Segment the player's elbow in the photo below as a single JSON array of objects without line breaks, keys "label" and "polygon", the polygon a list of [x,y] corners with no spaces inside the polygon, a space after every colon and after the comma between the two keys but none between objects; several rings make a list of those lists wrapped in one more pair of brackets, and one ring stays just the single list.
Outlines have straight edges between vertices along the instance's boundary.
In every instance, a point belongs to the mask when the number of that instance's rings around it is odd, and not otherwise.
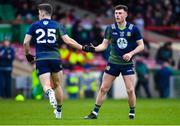
[{"label": "player's elbow", "polygon": [[72,44],[71,39],[70,38],[65,36],[64,38],[63,36],[63,40],[67,45],[71,46]]},{"label": "player's elbow", "polygon": [[141,51],[143,51],[145,47],[144,48],[144,44],[142,44],[141,47]]}]

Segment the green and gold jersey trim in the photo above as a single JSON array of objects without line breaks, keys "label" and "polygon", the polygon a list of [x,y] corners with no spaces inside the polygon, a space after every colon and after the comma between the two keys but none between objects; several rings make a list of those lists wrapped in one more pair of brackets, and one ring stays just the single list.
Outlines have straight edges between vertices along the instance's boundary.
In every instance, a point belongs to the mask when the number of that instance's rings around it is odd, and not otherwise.
[{"label": "green and gold jersey trim", "polygon": [[45,52],[40,52],[36,54],[36,61],[43,60],[58,60],[62,57],[60,57],[60,53],[55,51],[49,51]]}]

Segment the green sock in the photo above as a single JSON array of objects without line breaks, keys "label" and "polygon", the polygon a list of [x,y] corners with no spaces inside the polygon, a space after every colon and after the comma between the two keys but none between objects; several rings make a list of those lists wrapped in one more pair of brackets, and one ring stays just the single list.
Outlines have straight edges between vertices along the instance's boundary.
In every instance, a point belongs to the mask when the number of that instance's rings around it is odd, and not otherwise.
[{"label": "green sock", "polygon": [[92,110],[98,114],[99,110],[101,106],[96,104],[95,105],[94,110]]},{"label": "green sock", "polygon": [[62,105],[57,105],[57,111],[60,112],[61,112]]}]

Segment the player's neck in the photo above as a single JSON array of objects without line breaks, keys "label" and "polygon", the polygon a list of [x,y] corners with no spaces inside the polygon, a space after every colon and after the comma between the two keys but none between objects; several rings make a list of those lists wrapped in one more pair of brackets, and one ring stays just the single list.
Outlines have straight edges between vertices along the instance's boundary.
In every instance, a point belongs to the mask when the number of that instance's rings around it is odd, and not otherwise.
[{"label": "player's neck", "polygon": [[122,23],[118,22],[117,21],[118,28],[123,29],[126,27],[127,22],[125,21],[121,22]]},{"label": "player's neck", "polygon": [[51,19],[51,17],[49,16],[45,16],[41,19]]}]

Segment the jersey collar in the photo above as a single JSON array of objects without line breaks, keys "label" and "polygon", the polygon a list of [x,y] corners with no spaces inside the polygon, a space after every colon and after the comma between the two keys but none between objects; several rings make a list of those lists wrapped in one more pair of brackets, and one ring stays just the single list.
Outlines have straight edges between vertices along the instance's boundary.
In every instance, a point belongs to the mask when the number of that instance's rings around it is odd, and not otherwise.
[{"label": "jersey collar", "polygon": [[124,30],[128,25],[127,21],[126,23],[125,21],[126,25],[124,27],[120,27],[117,22],[115,24],[118,29],[120,30]]}]

